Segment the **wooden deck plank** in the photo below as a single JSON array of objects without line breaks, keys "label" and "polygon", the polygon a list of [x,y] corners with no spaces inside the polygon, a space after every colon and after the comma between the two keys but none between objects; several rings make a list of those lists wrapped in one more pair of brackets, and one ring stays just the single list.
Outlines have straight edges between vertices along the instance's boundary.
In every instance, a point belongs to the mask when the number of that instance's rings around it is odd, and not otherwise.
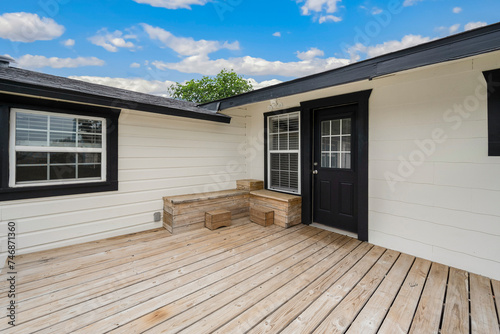
[{"label": "wooden deck plank", "polygon": [[438,333],[440,328],[440,322],[442,313],[446,288],[446,284],[448,279],[448,267],[441,264],[433,263],[423,292],[410,330],[410,334],[425,333]]},{"label": "wooden deck plank", "polygon": [[352,334],[363,333],[369,334],[377,332],[380,326],[391,306],[403,282],[415,259],[414,257],[406,254],[401,254],[393,267],[367,303],[358,315],[346,333]]},{"label": "wooden deck plank", "polygon": [[151,321],[149,316],[140,318],[120,328],[117,328],[117,332],[149,332],[156,333],[165,330],[171,333],[175,333],[203,317],[213,310],[214,304],[223,306],[261,284],[271,284],[275,282],[280,283],[286,279],[285,275],[295,276],[317,258],[323,255],[325,246],[333,241],[331,234],[322,232],[310,238],[275,257],[268,263],[260,263],[246,272],[221,278],[215,284],[167,305],[158,310],[163,315]]},{"label": "wooden deck plank", "polygon": [[327,317],[313,333],[344,333],[357,315],[371,296],[399,256],[398,252],[387,250],[384,254],[363,278],[356,286]]},{"label": "wooden deck plank", "polygon": [[[500,282],[402,254],[332,233],[303,225],[284,230],[276,226],[262,227],[245,219],[238,220],[238,225],[216,231],[202,230],[174,236],[158,231],[151,231],[22,256],[18,274],[32,280],[18,285],[16,297],[18,302],[17,325],[14,329],[1,322],[0,332],[20,334],[27,333],[99,333],[103,332],[194,333],[298,333],[307,332],[364,334],[393,332],[428,333],[499,333]],[[7,302],[5,282],[0,284],[0,306]]]},{"label": "wooden deck plank", "polygon": [[496,306],[498,321],[500,324],[500,281],[495,280],[491,280],[492,286],[493,291],[494,293],[496,304]]},{"label": "wooden deck plank", "polygon": [[398,294],[378,332],[381,333],[407,333],[410,328],[411,323],[415,313],[416,308],[428,274],[431,262],[423,259],[417,258],[413,265]]},{"label": "wooden deck plank", "polygon": [[[206,238],[202,239],[198,239],[199,244],[193,244],[192,241],[186,241],[185,245],[175,243],[166,243],[165,248],[154,256],[147,256],[147,253],[140,256],[131,255],[125,258],[117,258],[117,260],[108,262],[107,265],[102,265],[75,270],[69,272],[58,276],[53,276],[26,284],[19,287],[19,294],[22,299],[26,301],[36,296],[41,296],[58,291],[84,283],[87,284],[91,281],[103,282],[110,278],[109,270],[113,270],[113,277],[119,276],[122,271],[135,269],[156,261],[164,262],[166,258],[172,263],[209,250],[214,249],[220,246],[220,241],[228,239],[227,236],[232,235],[230,242],[223,244],[230,246],[231,242],[235,242],[246,235],[253,237],[255,229],[244,226],[230,234],[228,232],[222,231]],[[20,306],[22,311],[25,306]],[[3,299],[8,298],[4,294]],[[4,301],[1,297],[0,301]]]},{"label": "wooden deck plank", "polygon": [[288,325],[281,333],[311,333],[325,318],[342,300],[355,286],[357,283],[383,254],[386,249],[376,246],[374,246],[362,259],[331,287],[324,293],[320,296],[305,310]]},{"label": "wooden deck plank", "polygon": [[[275,234],[269,229],[263,237],[251,243],[247,243],[256,236],[246,235],[240,239],[231,237],[231,250],[225,250],[222,244],[213,247],[214,250],[209,251],[205,250],[199,254],[191,256],[182,261],[173,262],[165,266],[161,266],[161,261],[157,262],[159,266],[153,265],[151,270],[137,274],[137,269],[132,268],[118,276],[111,276],[107,278],[107,284],[102,285],[102,279],[91,292],[87,291],[85,283],[81,285],[78,289],[74,287],[60,291],[49,295],[54,298],[51,303],[45,295],[36,299],[28,300],[26,305],[21,309],[27,313],[20,312],[23,316],[23,320],[27,321],[86,301],[111,292],[138,284],[145,287],[155,284],[160,284],[172,279],[187,275],[199,269],[212,265],[210,269],[214,270],[219,269],[242,260],[249,256],[250,251],[258,251],[259,247],[264,250],[268,245],[279,244],[281,238],[295,230],[283,230]],[[195,278],[194,274],[190,277],[185,279],[185,283]],[[72,295],[73,291],[80,291],[80,293]],[[125,294],[126,289],[120,292]]]},{"label": "wooden deck plank", "polygon": [[468,273],[464,271],[453,268],[450,268],[443,318],[441,329],[441,334],[468,334],[470,326],[469,321],[469,288]]},{"label": "wooden deck plank", "polygon": [[[247,317],[243,320],[239,320],[240,324],[233,328],[226,326],[219,331],[227,333],[238,331],[245,331],[250,328],[243,328],[240,322],[248,323],[248,320],[258,321],[259,317],[257,309],[261,308],[260,314],[263,316],[269,313],[269,302],[275,307],[287,301],[295,294],[306,287],[324,273],[324,266],[326,263],[334,265],[347,254],[349,248],[345,249],[343,247],[348,241],[348,237],[340,237],[331,244],[324,248],[332,252],[316,264],[291,280],[279,288],[274,287],[267,282],[236,299],[223,307],[213,311],[208,315],[182,331],[186,333],[210,333],[229,322],[242,315],[242,313],[246,313]],[[263,294],[267,294],[264,298],[260,298]],[[268,307],[262,306],[267,304]]]},{"label": "wooden deck plank", "polygon": [[490,280],[488,278],[474,274],[470,274],[470,296],[471,318],[471,333],[474,334],[484,333],[493,334],[500,334],[498,319],[494,303]]},{"label": "wooden deck plank", "polygon": [[[244,277],[251,271],[266,265],[277,257],[282,255],[284,247],[288,248],[292,244],[304,248],[308,240],[319,232],[307,227],[293,233],[298,235],[290,236],[288,241],[275,247],[282,250],[271,259],[262,261],[262,256],[258,254],[215,272],[211,271],[210,268],[202,268],[195,280],[186,283],[186,279],[181,277],[166,283],[154,286],[146,290],[138,286],[140,293],[129,292],[125,299],[120,291],[113,292],[111,296],[105,295],[89,302],[89,307],[96,303],[104,306],[99,309],[99,313],[82,314],[74,318],[68,318],[64,321],[43,330],[39,333],[52,333],[61,330],[68,330],[73,331],[91,324],[91,329],[87,328],[82,329],[82,333],[96,333],[105,332],[139,317],[153,312],[166,303],[175,301],[213,284],[217,282],[230,273]],[[53,313],[45,319],[51,319]]]}]

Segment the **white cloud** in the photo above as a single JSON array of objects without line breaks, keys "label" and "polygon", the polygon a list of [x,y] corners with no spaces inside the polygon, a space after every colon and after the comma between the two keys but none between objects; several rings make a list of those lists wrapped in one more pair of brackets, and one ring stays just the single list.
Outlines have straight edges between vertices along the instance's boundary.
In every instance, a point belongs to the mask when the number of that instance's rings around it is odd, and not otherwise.
[{"label": "white cloud", "polygon": [[17,59],[17,63],[19,67],[26,68],[31,68],[33,69],[46,67],[57,68],[73,68],[87,66],[102,66],[106,63],[104,61],[95,57],[88,57],[66,58],[62,58],[54,57],[48,58],[44,56],[35,55],[31,55],[27,54]]},{"label": "white cloud", "polygon": [[459,30],[461,26],[460,24],[456,24],[449,27],[442,27],[436,28],[436,30],[444,34],[449,35],[454,34],[459,31]]},{"label": "white cloud", "polygon": [[140,68],[141,66],[142,65],[136,62],[133,63],[129,65],[131,66],[129,67],[134,68]]},{"label": "white cloud", "polygon": [[273,36],[276,37],[281,37],[281,32],[277,32],[273,33]]},{"label": "white cloud", "polygon": [[454,7],[452,11],[454,12],[452,13],[458,14],[462,12],[462,8],[460,7]]},{"label": "white cloud", "polygon": [[301,60],[311,60],[317,57],[321,57],[324,56],[324,51],[321,50],[313,47],[314,48],[310,48],[308,51],[302,52],[297,51],[296,54],[298,59],[299,58]]},{"label": "white cloud", "polygon": [[152,65],[161,70],[169,69],[179,71],[185,73],[197,73],[205,75],[215,75],[225,68],[232,69],[236,72],[243,75],[275,75],[291,77],[299,77],[324,71],[344,66],[350,63],[349,59],[330,58],[322,59],[316,58],[292,62],[270,61],[261,58],[257,58],[249,56],[235,58],[211,60],[207,55],[197,55],[188,57],[177,63],[169,63],[158,61],[152,62]]},{"label": "white cloud", "polygon": [[75,44],[75,40],[71,39],[70,39],[63,41],[62,44],[67,47],[73,47]]},{"label": "white cloud", "polygon": [[117,88],[125,89],[143,93],[161,96],[165,97],[169,97],[168,88],[176,82],[168,81],[151,80],[147,80],[140,78],[118,78],[104,77],[82,76],[70,76],[69,78],[97,84],[109,86]]},{"label": "white cloud", "polygon": [[108,32],[108,31],[105,27],[97,32],[97,35],[90,37],[89,40],[92,44],[103,47],[105,49],[110,52],[118,52],[119,48],[123,48],[134,49],[136,46],[131,42],[126,39],[131,39],[136,37],[133,35],[129,35],[123,36],[122,32],[118,30],[112,33]]},{"label": "white cloud", "polygon": [[383,10],[377,7],[374,7],[372,10],[372,15],[378,15],[382,13],[383,11]]},{"label": "white cloud", "polygon": [[320,24],[331,21],[332,22],[338,22],[342,21],[342,18],[332,15],[324,15],[320,16],[318,21]]},{"label": "white cloud", "polygon": [[405,35],[401,41],[394,40],[373,46],[366,46],[362,44],[357,44],[347,50],[353,60],[359,60],[364,55],[369,58],[374,57],[393,52],[404,49],[424,43],[428,42],[432,39],[428,37],[423,37],[419,35]]},{"label": "white cloud", "polygon": [[39,40],[51,40],[61,36],[65,30],[64,26],[57,24],[53,19],[47,18],[41,18],[36,14],[21,12],[16,13],[6,13],[0,16],[0,38],[2,38],[17,42],[33,42]]},{"label": "white cloud", "polygon": [[343,0],[297,0],[297,3],[301,3],[305,1],[304,5],[302,5],[301,10],[302,15],[314,15],[314,20],[318,20],[320,24],[331,21],[334,22],[338,22],[342,21],[342,18],[332,15],[338,11],[338,3]]},{"label": "white cloud", "polygon": [[282,83],[282,81],[275,79],[268,80],[266,81],[258,82],[254,79],[252,78],[248,78],[250,79],[245,79],[250,83],[251,83],[254,90],[255,90],[267,87],[281,83]]},{"label": "white cloud", "polygon": [[466,24],[464,30],[466,31],[482,27],[487,25],[487,23],[485,22],[471,22]]},{"label": "white cloud", "polygon": [[133,0],[136,2],[142,4],[148,4],[154,7],[159,7],[169,9],[177,9],[182,8],[187,9],[191,9],[191,5],[202,5],[202,6],[209,2],[209,0]]},{"label": "white cloud", "polygon": [[415,5],[420,2],[424,0],[405,0],[403,4],[404,7],[407,7]]},{"label": "white cloud", "polygon": [[154,27],[147,24],[142,24],[144,29],[151,39],[160,41],[165,46],[172,49],[180,55],[185,56],[189,56],[206,55],[217,51],[221,49],[239,50],[240,46],[238,41],[231,43],[226,41],[222,43],[218,41],[200,40],[197,41],[190,37],[177,37],[168,31],[158,27]]}]

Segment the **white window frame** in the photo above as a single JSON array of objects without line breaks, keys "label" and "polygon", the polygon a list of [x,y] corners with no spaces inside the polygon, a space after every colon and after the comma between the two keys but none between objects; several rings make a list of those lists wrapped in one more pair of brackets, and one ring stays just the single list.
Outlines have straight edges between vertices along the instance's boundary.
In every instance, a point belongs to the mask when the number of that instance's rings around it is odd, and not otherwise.
[{"label": "white window frame", "polygon": [[[301,149],[300,151],[301,143],[301,126],[300,111],[295,111],[297,112],[293,112],[271,115],[267,116],[267,167],[267,171],[268,189],[271,190],[297,195],[301,195]],[[284,153],[282,154],[290,153],[298,155],[298,187],[297,191],[291,191],[286,189],[280,188],[272,187],[271,182],[271,153]],[[271,137],[271,123],[270,121],[272,118],[279,117],[294,115],[295,113],[298,117],[298,137],[299,145],[297,150],[272,150],[270,146],[271,142],[270,135]]]},{"label": "white window frame", "polygon": [[[107,162],[107,148],[106,119],[98,117],[59,113],[47,112],[36,110],[16,108],[11,108],[10,120],[9,151],[9,187],[13,188],[17,188],[39,186],[62,185],[79,184],[85,183],[106,182]],[[16,146],[16,116],[18,112],[42,115],[93,120],[102,122],[102,148],[97,148],[60,147],[42,146]],[[51,180],[16,183],[16,152],[32,152],[65,153],[69,152],[74,153],[101,153],[101,178],[95,178],[71,180]]]}]

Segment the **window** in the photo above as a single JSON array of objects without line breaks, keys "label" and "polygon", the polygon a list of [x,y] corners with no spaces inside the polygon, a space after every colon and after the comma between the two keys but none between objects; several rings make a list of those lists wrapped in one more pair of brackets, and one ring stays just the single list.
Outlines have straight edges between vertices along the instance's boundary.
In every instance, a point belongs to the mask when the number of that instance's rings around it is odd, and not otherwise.
[{"label": "window", "polygon": [[69,102],[0,94],[0,202],[25,199],[114,191],[118,190],[118,134],[120,110],[116,109]]},{"label": "window", "polygon": [[323,121],[321,124],[321,167],[324,168],[351,169],[351,132],[352,134],[351,125],[351,118],[345,118],[343,119],[331,120]]},{"label": "window", "polygon": [[268,172],[268,189],[291,193],[300,194],[300,120],[300,113],[298,112],[269,116],[267,121],[268,127],[268,139],[267,137],[268,149],[267,158],[268,164],[267,168]]},{"label": "window", "polygon": [[488,95],[488,143],[488,156],[500,156],[500,69],[483,72],[485,78],[487,83]]},{"label": "window", "polygon": [[95,118],[65,114],[60,114],[13,108],[11,112],[10,149],[10,170],[9,187],[15,187],[86,182],[106,181],[106,137],[103,133],[103,129],[106,129],[106,120],[102,118]]}]

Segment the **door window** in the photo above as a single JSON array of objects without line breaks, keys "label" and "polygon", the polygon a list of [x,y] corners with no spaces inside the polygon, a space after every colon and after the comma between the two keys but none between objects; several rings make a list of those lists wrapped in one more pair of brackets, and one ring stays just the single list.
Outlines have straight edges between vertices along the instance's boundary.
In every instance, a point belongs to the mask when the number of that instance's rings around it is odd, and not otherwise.
[{"label": "door window", "polygon": [[352,123],[351,118],[344,118],[342,119],[329,120],[321,122],[321,168],[351,169],[351,145]]}]

